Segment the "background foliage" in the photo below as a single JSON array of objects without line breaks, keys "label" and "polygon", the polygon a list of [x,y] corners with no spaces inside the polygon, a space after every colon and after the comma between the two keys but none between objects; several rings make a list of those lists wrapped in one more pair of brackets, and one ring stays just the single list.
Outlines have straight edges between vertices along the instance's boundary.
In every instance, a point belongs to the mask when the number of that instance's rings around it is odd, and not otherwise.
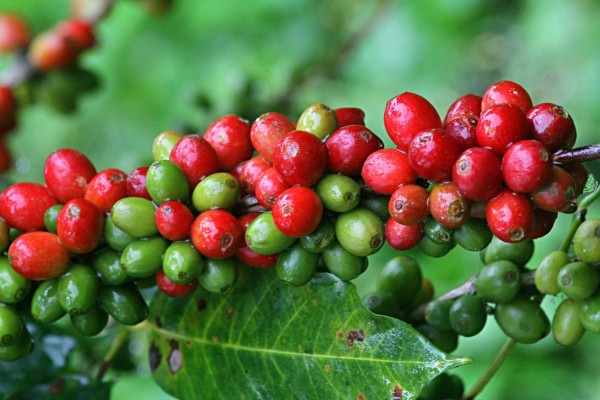
[{"label": "background foliage", "polygon": [[[285,111],[295,116],[308,105],[319,101],[334,107],[351,106],[365,109],[367,126],[384,138],[382,115],[386,100],[406,90],[428,97],[442,115],[453,100],[466,92],[481,94],[489,84],[505,78],[521,83],[530,93],[535,102],[551,101],[563,105],[572,115],[579,131],[578,146],[598,142],[600,89],[600,3],[592,0],[534,0],[390,1],[386,9],[337,66],[282,97],[298,78],[316,71],[334,57],[340,45],[363,24],[378,2],[355,0],[299,0],[291,2],[268,0],[218,2],[190,0],[176,0],[170,14],[151,17],[132,1],[121,0],[99,27],[99,47],[83,57],[83,64],[100,75],[103,87],[82,99],[76,115],[61,115],[39,104],[21,112],[19,129],[8,142],[17,158],[17,169],[9,175],[15,180],[42,181],[42,165],[47,154],[56,148],[72,147],[87,153],[99,170],[113,166],[127,171],[151,161],[151,139],[160,131],[172,127],[201,133],[213,120],[225,114],[238,113],[251,120],[265,111]],[[600,387],[597,377],[600,361],[595,350],[599,338],[588,335],[574,349],[563,349],[548,338],[535,345],[518,347],[484,393],[483,398],[500,399],[594,398]],[[424,266],[424,274],[436,284],[436,293],[443,293],[479,270],[478,256],[455,248],[442,262],[411,252]],[[463,338],[456,353],[473,357],[476,361],[455,371],[471,385],[505,339],[492,320],[476,338]],[[139,398],[169,398],[150,380],[142,335],[130,348],[140,361],[136,372],[110,374],[119,377],[111,395],[115,400],[135,391]],[[28,18],[36,31],[44,30],[68,15],[68,0],[0,0],[0,11],[14,10]],[[558,248],[567,217],[561,217],[554,232],[538,244],[532,266],[548,251]],[[357,281],[361,293],[370,289],[374,273],[392,253],[388,248],[372,259],[370,270]],[[589,165],[599,176],[600,167]],[[7,378],[1,369],[0,382]],[[9,61],[0,58],[0,67]],[[600,215],[596,206],[591,215]]]}]

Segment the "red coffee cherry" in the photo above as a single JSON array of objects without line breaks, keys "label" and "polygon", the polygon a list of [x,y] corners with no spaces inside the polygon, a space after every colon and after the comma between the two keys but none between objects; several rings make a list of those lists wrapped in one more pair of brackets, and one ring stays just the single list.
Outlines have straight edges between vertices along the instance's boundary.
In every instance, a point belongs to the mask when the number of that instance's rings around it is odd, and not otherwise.
[{"label": "red coffee cherry", "polygon": [[577,135],[575,126],[572,118],[563,107],[552,103],[542,103],[533,107],[527,112],[526,117],[530,122],[533,138],[543,143],[552,153],[563,149],[571,149],[575,143]]},{"label": "red coffee cherry", "polygon": [[363,165],[368,156],[375,151],[383,148],[383,143],[380,138],[367,128],[361,125],[354,124],[341,127],[329,136],[325,142],[329,155],[328,169],[333,172],[344,174],[350,176],[356,176],[360,175]]},{"label": "red coffee cherry", "polygon": [[0,137],[0,173],[5,172],[11,168],[12,164],[12,157],[9,149],[5,142],[4,138]]},{"label": "red coffee cherry", "polygon": [[589,176],[589,172],[586,169],[583,163],[576,163],[572,164],[563,165],[562,168],[570,174],[573,179],[575,183],[575,197],[577,197],[583,193],[586,184]]},{"label": "red coffee cherry", "polygon": [[215,151],[219,162],[219,167],[221,171],[229,172],[239,163],[250,158],[254,149],[250,139],[250,125],[247,121],[235,115],[227,115],[216,120],[209,126],[204,135],[204,139],[208,141]]},{"label": "red coffee cherry", "polygon": [[441,128],[442,124],[439,115],[431,103],[421,96],[410,92],[405,92],[393,98],[387,102],[384,114],[384,124],[387,132],[393,142],[402,150],[407,151],[410,143],[414,136],[420,132],[435,128]]},{"label": "red coffee cherry", "polygon": [[325,171],[328,163],[328,155],[327,148],[323,142],[316,136],[308,132],[302,131],[292,131],[282,138],[276,145],[273,157],[273,165],[281,175],[284,182],[290,185],[300,185],[308,187],[312,186],[318,181]]},{"label": "red coffee cherry", "polygon": [[474,201],[486,201],[498,194],[502,186],[501,162],[496,154],[488,149],[478,147],[474,147],[464,151],[458,158],[453,166],[452,179],[459,191],[467,198]]},{"label": "red coffee cherry", "polygon": [[186,297],[192,294],[197,288],[198,284],[198,280],[195,278],[188,283],[184,284],[175,283],[169,280],[162,269],[161,269],[156,272],[155,277],[156,284],[160,291],[171,297]]},{"label": "red coffee cherry", "polygon": [[57,221],[57,234],[63,246],[73,253],[78,254],[83,254],[88,253],[95,249],[99,244],[102,238],[104,230],[104,217],[103,212],[91,202],[85,199],[79,198],[68,201],[58,214]]},{"label": "red coffee cherry", "polygon": [[203,255],[215,259],[223,259],[232,256],[242,244],[244,239],[242,229],[237,219],[230,213],[224,210],[209,210],[198,215],[192,224],[190,236],[193,246]]},{"label": "red coffee cherry", "polygon": [[530,239],[536,239],[544,236],[550,232],[553,227],[557,217],[559,213],[543,210],[539,208],[534,208],[534,227],[533,231],[530,236]]},{"label": "red coffee cherry", "polygon": [[0,85],[0,135],[8,132],[15,128],[17,123],[16,119],[17,107],[17,102],[14,96],[12,88],[4,85]]},{"label": "red coffee cherry", "polygon": [[448,124],[448,122],[457,117],[461,115],[469,115],[475,118],[479,118],[481,111],[481,97],[473,94],[467,94],[457,99],[449,108],[444,119],[444,125]]},{"label": "red coffee cherry", "polygon": [[448,133],[457,143],[461,149],[465,149],[478,146],[476,131],[477,131],[478,118],[471,114],[461,114],[456,116],[444,124],[444,128]]},{"label": "red coffee cherry", "polygon": [[368,156],[364,163],[361,174],[364,181],[368,186],[376,192],[382,194],[391,195],[399,185],[413,183],[417,180],[417,175],[410,165],[408,156],[403,151],[396,149],[382,149],[374,152]]},{"label": "red coffee cherry", "polygon": [[181,168],[188,179],[190,189],[193,189],[200,180],[209,175],[219,171],[219,163],[216,152],[208,142],[199,135],[185,135],[172,149],[169,159]]},{"label": "red coffee cherry", "polygon": [[271,210],[278,196],[291,186],[282,181],[281,176],[275,168],[271,167],[264,171],[259,177],[256,183],[254,194],[260,204],[268,210]]},{"label": "red coffee cherry", "polygon": [[127,196],[127,177],[126,173],[118,169],[108,169],[100,172],[91,179],[84,194],[84,198],[92,203],[104,213],[108,213],[117,201]]},{"label": "red coffee cherry", "polygon": [[495,105],[502,104],[512,104],[521,109],[526,114],[532,106],[531,98],[525,89],[517,83],[510,81],[501,81],[489,86],[482,98],[481,105],[481,111],[483,112]]},{"label": "red coffee cherry", "polygon": [[506,185],[512,190],[516,192],[527,193],[532,192],[540,188],[549,177],[552,169],[552,161],[550,152],[542,143],[536,140],[524,140],[515,143],[508,148],[502,159],[501,165],[503,178]]},{"label": "red coffee cherry", "polygon": [[390,216],[397,222],[404,225],[420,224],[429,214],[429,206],[428,204],[429,194],[425,188],[415,184],[406,184],[398,187],[393,193],[389,201],[389,208]]},{"label": "red coffee cherry", "polygon": [[25,233],[16,238],[11,244],[8,251],[8,255],[11,266],[17,273],[26,278],[32,280],[44,280],[53,278],[61,275],[68,269],[70,262],[70,254],[68,250],[62,246],[57,235],[49,232],[41,231],[36,231]]},{"label": "red coffee cherry", "polygon": [[273,220],[277,228],[285,235],[291,237],[299,237],[306,236],[315,229],[321,220],[323,209],[322,203],[316,192],[311,189],[300,186],[294,186],[281,193],[275,202],[272,209]]},{"label": "red coffee cherry", "polygon": [[149,167],[147,166],[143,166],[133,169],[129,174],[126,179],[126,189],[127,197],[139,197],[147,199],[152,200],[147,190],[146,183],[146,178]]},{"label": "red coffee cherry", "polygon": [[365,114],[363,110],[359,108],[338,108],[334,110],[338,124],[338,128],[350,125],[364,125]]},{"label": "red coffee cherry", "polygon": [[557,166],[553,166],[550,178],[546,181],[542,187],[530,194],[533,204],[537,207],[547,211],[571,213],[575,211],[576,207],[576,185],[570,174],[563,169]]},{"label": "red coffee cherry", "polygon": [[4,14],[0,14],[0,53],[8,53],[16,50],[20,48],[25,47],[29,40],[30,36],[29,29],[25,21],[21,17],[14,14],[2,13]]},{"label": "red coffee cherry", "polygon": [[432,217],[441,224],[450,228],[456,228],[465,223],[470,215],[470,201],[460,193],[452,181],[437,183],[434,185],[429,195],[429,207]]},{"label": "red coffee cherry", "polygon": [[11,185],[0,194],[0,216],[12,227],[22,230],[42,230],[45,228],[44,219],[44,214],[47,209],[58,203],[47,188],[39,184],[26,182],[22,182]]},{"label": "red coffee cherry", "polygon": [[486,217],[488,224],[494,235],[503,241],[510,243],[514,243],[523,241],[529,238],[533,231],[534,227],[534,216],[533,207],[525,195],[513,192],[505,188],[496,196],[489,201],[486,210]]},{"label": "red coffee cherry", "polygon": [[[277,260],[277,254],[267,255],[255,253],[244,241],[235,254],[237,258],[244,263],[256,268],[266,268],[275,267]],[[238,218],[238,220],[242,228],[244,235],[248,225],[261,214],[257,212],[252,212],[243,215]]]},{"label": "red coffee cherry", "polygon": [[530,138],[530,129],[524,113],[519,107],[511,104],[499,104],[493,106],[482,112],[481,116],[478,123],[476,133],[478,142],[480,146],[489,148],[500,156],[503,155],[509,145],[516,142]]},{"label": "red coffee cherry", "polygon": [[423,231],[422,224],[406,225],[400,224],[390,217],[386,223],[384,232],[386,240],[391,247],[397,250],[407,250],[416,246],[421,240],[423,236]]},{"label": "red coffee cherry", "polygon": [[242,190],[247,193],[254,194],[256,189],[256,184],[260,176],[267,170],[272,166],[261,157],[257,156],[252,158],[244,163],[241,169],[240,174],[239,180],[240,184]]},{"label": "red coffee cherry", "polygon": [[44,169],[44,177],[46,185],[50,191],[59,202],[63,204],[74,198],[79,198],[83,197],[88,183],[96,174],[96,170],[92,163],[84,154],[72,149],[61,149],[55,151],[48,156],[45,162]]},{"label": "red coffee cherry", "polygon": [[55,70],[68,66],[74,62],[78,54],[78,50],[77,45],[72,42],[69,38],[57,30],[52,30],[43,33],[37,36],[33,39],[29,48],[28,57],[30,63],[36,68],[43,71]]},{"label": "red coffee cherry", "polygon": [[179,241],[187,239],[190,233],[191,226],[194,221],[194,217],[190,209],[184,204],[176,200],[171,200],[163,203],[157,208],[155,215],[155,220],[157,228],[160,234],[167,239],[173,241]]},{"label": "red coffee cherry", "polygon": [[71,48],[78,54],[94,46],[96,42],[95,36],[93,30],[93,26],[89,23],[80,19],[69,19],[61,22],[55,29],[56,32],[64,37],[69,43]]},{"label": "red coffee cherry", "polygon": [[415,135],[409,146],[408,155],[410,164],[414,171],[420,176],[428,180],[441,181],[451,179],[453,165],[462,151],[454,139],[443,129],[438,128],[421,132]]},{"label": "red coffee cherry", "polygon": [[252,144],[260,156],[264,158],[267,162],[272,163],[275,147],[281,138],[295,129],[295,124],[283,115],[275,112],[270,112],[262,115],[255,120],[251,127],[250,135]]}]

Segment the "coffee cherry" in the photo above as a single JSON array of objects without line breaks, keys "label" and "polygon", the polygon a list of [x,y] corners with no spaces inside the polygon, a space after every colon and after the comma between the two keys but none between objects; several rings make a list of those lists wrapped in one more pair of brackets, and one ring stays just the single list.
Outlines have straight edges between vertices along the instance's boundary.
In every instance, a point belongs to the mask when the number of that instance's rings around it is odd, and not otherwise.
[{"label": "coffee cherry", "polygon": [[281,175],[283,180],[290,185],[299,185],[309,187],[314,185],[321,177],[325,171],[328,161],[327,147],[318,137],[307,132],[295,130],[289,133],[280,139],[275,148],[273,159],[273,165]]},{"label": "coffee cherry", "polygon": [[544,236],[550,232],[553,227],[556,220],[558,216],[557,212],[543,210],[539,208],[534,208],[534,227],[533,231],[530,235],[530,239],[536,239]]},{"label": "coffee cherry", "polygon": [[[244,240],[236,253],[237,258],[244,263],[250,266],[258,268],[267,268],[275,266],[278,258],[277,254],[260,254],[251,249]],[[257,212],[252,212],[243,215],[238,218],[240,224],[245,235],[247,229],[251,222],[261,214]]]},{"label": "coffee cherry", "polygon": [[251,141],[254,148],[262,158],[269,163],[273,163],[273,154],[278,141],[289,132],[295,130],[295,124],[291,122],[288,118],[281,114],[274,112],[268,112],[258,117],[252,124],[250,132]]},{"label": "coffee cherry", "polygon": [[334,242],[327,247],[322,254],[323,260],[327,269],[341,280],[350,281],[361,275],[368,268],[368,258],[365,256],[360,256],[352,253],[346,249],[338,242]]},{"label": "coffee cherry", "polygon": [[323,209],[323,205],[317,193],[311,189],[300,186],[295,186],[286,190],[279,195],[273,206],[272,212],[273,220],[277,228],[286,236],[298,238],[307,235],[315,229],[321,220]]},{"label": "coffee cherry", "polygon": [[203,212],[212,209],[232,209],[239,199],[241,191],[240,184],[234,176],[225,172],[218,172],[210,175],[200,181],[193,191],[192,196],[192,202],[196,211]]},{"label": "coffee cherry", "polygon": [[391,217],[397,222],[401,224],[407,225],[420,224],[429,214],[429,203],[428,205],[429,194],[425,188],[415,184],[406,184],[398,187],[393,193],[389,201],[389,212]]},{"label": "coffee cherry", "polygon": [[458,334],[452,330],[445,331],[437,329],[428,324],[424,323],[423,324],[415,325],[414,327],[418,332],[424,336],[435,346],[442,351],[448,353],[455,351],[458,346]]},{"label": "coffee cherry", "polygon": [[9,53],[23,47],[28,43],[30,36],[29,29],[25,21],[18,15],[6,13],[2,13],[0,16],[0,53]]},{"label": "coffee cherry", "polygon": [[158,270],[155,275],[156,284],[160,291],[172,297],[186,297],[192,294],[196,289],[198,285],[198,280],[195,278],[189,281],[188,283],[180,284],[173,282],[168,278],[162,270]]},{"label": "coffee cherry", "polygon": [[101,307],[95,304],[84,314],[70,314],[70,320],[73,327],[82,335],[90,337],[98,335],[108,324],[108,314]]},{"label": "coffee cherry", "polygon": [[455,117],[444,124],[444,128],[447,132],[456,142],[462,151],[463,150],[478,146],[476,131],[479,118],[471,114],[460,114]]},{"label": "coffee cherry", "polygon": [[177,143],[183,139],[184,135],[180,132],[172,130],[167,130],[159,133],[154,139],[152,143],[152,153],[154,161],[169,160],[172,150]]},{"label": "coffee cherry", "polygon": [[226,258],[232,256],[240,246],[243,240],[243,231],[237,219],[229,212],[222,210],[210,210],[202,213],[197,217],[192,225],[190,235],[192,243],[201,254],[209,258],[218,259]]},{"label": "coffee cherry", "polygon": [[139,239],[129,244],[122,253],[120,261],[123,270],[127,276],[134,278],[145,278],[152,277],[162,266],[162,262],[164,254],[169,244],[167,240],[160,236],[150,237],[152,238]]},{"label": "coffee cherry", "polygon": [[363,165],[361,174],[364,181],[369,188],[373,189],[376,193],[390,195],[395,191],[399,185],[413,183],[417,180],[417,174],[410,165],[408,156],[404,152],[397,149],[381,149],[370,154],[365,161]]},{"label": "coffee cherry", "polygon": [[[0,84],[0,136],[10,131],[16,127],[17,102],[12,88],[8,86]],[[9,165],[8,159],[10,154],[6,148],[5,155],[5,164]]]},{"label": "coffee cherry", "polygon": [[481,97],[473,94],[467,94],[462,96],[452,103],[449,108],[444,119],[444,125],[461,115],[470,115],[476,118],[478,118],[481,112]]},{"label": "coffee cherry", "polygon": [[329,154],[328,167],[331,172],[339,173],[351,176],[356,176],[360,175],[365,161],[370,154],[383,148],[383,143],[381,139],[370,130],[362,125],[350,125],[342,127],[331,134],[327,139],[325,143]]},{"label": "coffee cherry", "polygon": [[118,169],[108,169],[100,172],[93,177],[89,182],[84,194],[84,198],[94,204],[102,213],[109,213],[113,205],[119,200],[127,196],[127,175],[122,171]]},{"label": "coffee cherry", "polygon": [[92,25],[84,20],[80,19],[69,19],[63,21],[56,26],[55,31],[64,36],[76,53],[77,55],[95,45],[96,41]]},{"label": "coffee cherry", "polygon": [[579,309],[578,307],[580,321],[584,328],[589,331],[596,334],[600,333],[600,295],[598,293],[593,296],[579,302]]},{"label": "coffee cherry", "polygon": [[539,208],[547,211],[556,212],[567,212],[571,213],[575,211],[576,207],[575,183],[571,175],[561,168],[557,166],[552,166],[551,175],[539,189],[529,194],[534,205]]},{"label": "coffee cherry", "polygon": [[578,227],[573,239],[573,247],[575,254],[581,261],[589,263],[596,263],[600,261],[600,219],[590,219],[585,221]]},{"label": "coffee cherry", "polygon": [[508,103],[518,107],[526,114],[532,106],[532,102],[530,97],[526,90],[520,85],[511,81],[500,81],[488,87],[482,98],[481,105],[481,110],[483,112],[495,105]]},{"label": "coffee cherry", "polygon": [[450,308],[449,313],[449,319],[452,329],[461,336],[469,337],[478,334],[484,328],[487,318],[487,312],[485,303],[479,295],[465,294],[456,299]]},{"label": "coffee cherry", "polygon": [[397,222],[392,218],[389,218],[385,225],[385,239],[391,247],[397,250],[407,250],[416,246],[421,241],[423,234],[422,224],[404,225]]},{"label": "coffee cherry", "polygon": [[508,302],[498,304],[495,310],[494,316],[498,324],[504,333],[509,337],[520,343],[530,344],[538,341],[545,337],[550,331],[550,323],[546,315],[538,303],[523,297],[518,297]]},{"label": "coffee cherry", "polygon": [[349,211],[356,207],[360,201],[361,189],[359,184],[353,179],[345,175],[331,174],[325,174],[319,181],[315,187],[315,190],[323,203],[323,207],[328,210],[341,213]]},{"label": "coffee cherry", "polygon": [[579,318],[579,304],[575,301],[571,299],[565,299],[559,305],[554,315],[552,322],[552,332],[555,342],[564,346],[571,346],[578,342],[585,332],[585,330]]},{"label": "coffee cherry", "polygon": [[410,165],[416,172],[420,176],[426,179],[440,182],[451,179],[453,166],[456,160],[461,153],[461,149],[453,138],[442,128],[430,129],[432,130],[423,131],[415,135],[410,143],[408,150],[408,154]]},{"label": "coffee cherry", "polygon": [[460,192],[467,198],[474,201],[486,201],[498,194],[502,186],[502,181],[501,164],[499,158],[489,149],[477,147],[473,147],[460,154],[454,164],[452,174],[452,181]]},{"label": "coffee cherry", "polygon": [[536,288],[540,293],[552,295],[557,295],[561,289],[558,284],[558,276],[561,269],[571,261],[568,254],[562,251],[554,251],[547,254],[540,263],[535,272],[534,281]]},{"label": "coffee cherry", "polygon": [[383,267],[377,277],[375,285],[378,292],[387,293],[391,294],[398,305],[402,308],[406,308],[412,305],[420,291],[423,275],[419,263],[413,258],[406,256],[396,256],[388,261]]},{"label": "coffee cherry", "polygon": [[46,209],[58,203],[47,188],[39,184],[26,182],[14,184],[5,189],[0,195],[0,216],[12,227],[22,230],[39,230],[45,228],[44,215]]},{"label": "coffee cherry", "polygon": [[338,127],[337,117],[334,110],[323,104],[313,104],[303,111],[299,117],[296,126],[297,130],[309,132],[322,140],[335,131]]},{"label": "coffee cherry", "polygon": [[419,95],[409,92],[405,92],[387,101],[386,108],[384,114],[384,124],[387,132],[393,142],[401,150],[407,151],[410,143],[415,135],[423,131],[436,128],[442,128],[441,120],[435,108],[424,98]]},{"label": "coffee cherry", "polygon": [[132,242],[136,240],[136,237],[127,233],[119,228],[114,224],[111,216],[105,217],[104,230],[104,239],[107,245],[111,248],[117,251],[122,251]]},{"label": "coffee cherry", "polygon": [[259,254],[263,254],[267,255],[279,253],[292,244],[296,239],[286,235],[278,229],[273,220],[273,216],[271,212],[265,212],[252,221],[248,227],[245,234],[245,239],[247,244],[251,249]]},{"label": "coffee cherry", "polygon": [[552,152],[572,148],[575,143],[577,135],[574,123],[570,115],[563,107],[552,103],[542,103],[535,106],[528,111],[526,115],[531,125],[533,138],[541,142]]},{"label": "coffee cherry", "polygon": [[454,299],[445,299],[443,300],[437,300],[429,302],[425,308],[424,315],[425,320],[428,324],[437,329],[442,330],[451,330],[452,326],[450,320],[449,312],[454,302]]},{"label": "coffee cherry", "polygon": [[206,260],[206,267],[203,272],[198,278],[200,285],[209,292],[214,293],[226,293],[230,291],[236,283],[238,276],[238,267],[235,258],[218,259],[208,258]]},{"label": "coffee cherry", "polygon": [[461,399],[463,397],[464,389],[464,385],[461,379],[455,375],[452,375],[445,372],[437,376],[427,383],[419,395],[418,399],[421,400],[457,399]]},{"label": "coffee cherry", "polygon": [[304,249],[312,253],[322,253],[329,245],[335,241],[335,227],[333,221],[328,216],[324,216],[318,226],[310,233],[300,238],[300,242]]},{"label": "coffee cherry", "polygon": [[368,209],[373,212],[383,221],[385,221],[390,218],[389,207],[390,196],[377,194],[367,190],[363,187],[361,194],[361,199],[358,206]]},{"label": "coffee cherry", "polygon": [[558,285],[561,291],[570,298],[576,301],[584,300],[594,294],[600,283],[600,277],[594,267],[587,263],[580,261],[576,262],[570,263],[561,268],[557,277]]},{"label": "coffee cherry", "polygon": [[286,184],[279,173],[275,168],[271,167],[261,173],[256,182],[254,190],[255,197],[262,206],[269,210],[272,208],[278,196],[291,186]]},{"label": "coffee cherry", "polygon": [[589,177],[589,173],[586,169],[583,163],[570,163],[572,164],[563,165],[563,169],[569,173],[573,179],[575,183],[575,196],[577,197],[582,194],[585,188],[587,181]]},{"label": "coffee cherry", "polygon": [[336,221],[335,226],[336,236],[339,243],[349,252],[358,256],[367,256],[373,254],[379,250],[384,242],[384,227],[382,221],[372,212],[366,209],[358,207],[348,212],[339,215]]},{"label": "coffee cherry", "polygon": [[319,255],[308,251],[298,242],[283,251],[278,255],[275,270],[279,279],[288,284],[295,286],[301,286],[308,283],[317,270]]},{"label": "coffee cherry", "polygon": [[441,224],[449,228],[456,228],[465,223],[468,219],[470,215],[470,201],[462,195],[452,181],[442,182],[434,185],[429,195],[429,207],[432,217]]},{"label": "coffee cherry", "polygon": [[44,167],[44,176],[46,187],[58,201],[63,204],[74,198],[83,197],[88,183],[96,174],[96,169],[88,158],[78,151],[71,149],[61,149],[54,152],[47,157]]},{"label": "coffee cherry", "polygon": [[22,318],[16,310],[11,306],[1,303],[0,304],[0,347],[9,346],[17,342],[19,337],[23,332],[25,328]]},{"label": "coffee cherry", "polygon": [[486,218],[491,229],[495,236],[506,242],[513,243],[520,242],[526,240],[532,232],[534,227],[533,210],[530,202],[524,195],[512,192],[505,189],[489,201],[486,210]]},{"label": "coffee cherry", "polygon": [[492,239],[493,235],[487,224],[484,220],[473,218],[469,218],[466,222],[454,230],[453,237],[457,244],[463,248],[470,251],[479,251],[488,246]]},{"label": "coffee cherry", "polygon": [[365,125],[364,118],[365,120],[365,114],[363,110],[359,108],[347,107],[334,109],[339,128],[351,125]]},{"label": "coffee cherry", "polygon": [[57,204],[50,207],[45,211],[44,216],[44,224],[46,230],[53,233],[57,233],[57,221],[58,215],[61,209],[65,206],[61,204]]},{"label": "coffee cherry", "polygon": [[20,275],[25,278],[32,280],[43,280],[48,279],[62,275],[68,268],[70,260],[70,254],[67,249],[63,247],[57,235],[49,232],[35,231],[24,233],[12,242],[8,251],[8,255],[10,262],[10,266]]},{"label": "coffee cherry", "polygon": [[106,247],[94,253],[91,259],[91,264],[102,284],[110,286],[116,286],[124,284],[131,280],[131,279],[125,272],[121,264],[121,254],[112,248]]},{"label": "coffee cherry", "polygon": [[536,140],[523,140],[509,146],[502,159],[502,176],[505,183],[510,189],[516,192],[527,193],[535,191],[541,188],[550,176],[552,169],[552,161],[550,152],[542,143]]},{"label": "coffee cherry", "polygon": [[430,239],[434,242],[439,244],[454,243],[453,237],[454,229],[446,227],[434,219],[429,219],[424,223],[423,228],[424,234]]},{"label": "coffee cherry", "polygon": [[61,306],[59,300],[58,278],[54,278],[42,281],[33,294],[30,309],[31,315],[35,321],[41,324],[48,324],[56,321],[65,315],[65,312]]},{"label": "coffee cherry", "polygon": [[169,200],[176,200],[186,202],[190,195],[190,189],[187,183],[187,178],[185,173],[178,165],[171,161],[167,160],[163,160],[152,163],[147,171],[146,182],[146,188],[150,196],[154,202],[159,205]]},{"label": "coffee cherry", "polygon": [[219,163],[217,155],[215,151],[212,147],[205,139],[198,135],[186,135],[174,145],[170,154],[169,160],[176,164],[186,175],[190,189],[195,187],[198,182],[205,177],[213,173],[218,172],[219,168]]},{"label": "coffee cherry", "polygon": [[244,163],[240,171],[239,182],[241,186],[241,192],[247,193],[254,194],[256,189],[256,185],[261,174],[270,168],[272,166],[261,157],[257,156],[252,158]]},{"label": "coffee cherry", "polygon": [[135,197],[126,197],[116,202],[111,209],[111,219],[115,226],[130,235],[136,238],[141,238],[155,236],[158,232],[155,220],[155,207],[153,203],[147,199]]},{"label": "coffee cherry", "polygon": [[170,200],[163,203],[156,209],[155,218],[155,222],[159,233],[164,237],[172,241],[185,240],[189,235],[194,218],[193,214],[187,206],[181,202],[174,200]]},{"label": "coffee cherry", "polygon": [[220,171],[230,171],[240,162],[250,158],[253,151],[250,134],[250,124],[245,120],[235,115],[227,115],[216,120],[208,127],[203,137],[209,143],[216,153]]},{"label": "coffee cherry", "polygon": [[65,35],[57,30],[49,30],[37,36],[32,40],[28,53],[28,59],[32,66],[42,71],[47,71],[54,70],[66,67],[72,64],[75,60],[78,54],[77,46]]},{"label": "coffee cherry", "polygon": [[191,243],[187,242],[174,242],[169,245],[165,251],[162,262],[162,270],[169,281],[175,284],[188,284],[200,275],[203,271],[205,267],[205,263],[203,259]]},{"label": "coffee cherry", "polygon": [[504,260],[512,262],[518,266],[523,267],[532,257],[534,250],[534,242],[531,240],[527,240],[517,243],[508,243],[494,236],[492,240],[484,252],[484,262],[486,265],[499,260]]},{"label": "coffee cherry", "polygon": [[381,315],[385,315],[396,318],[400,318],[400,310],[392,296],[388,293],[380,292],[372,292],[365,295],[362,299],[362,303],[373,313]]},{"label": "coffee cherry", "polygon": [[87,200],[79,198],[71,200],[64,205],[57,217],[57,234],[62,245],[71,252],[77,254],[83,254],[88,253],[95,249],[101,241],[104,230],[104,215],[94,204]]},{"label": "coffee cherry", "polygon": [[412,307],[414,309],[429,302],[433,300],[434,294],[434,288],[431,280],[426,277],[422,277],[421,287]]},{"label": "coffee cherry", "polygon": [[71,315],[82,315],[89,311],[96,303],[99,288],[99,284],[94,270],[88,266],[80,264],[74,264],[69,268],[67,272],[58,278],[58,298],[61,308],[67,313]]},{"label": "coffee cherry", "polygon": [[141,322],[147,318],[149,310],[147,305],[136,286],[129,283],[121,286],[101,286],[99,291],[98,300],[100,306],[111,316],[117,321],[124,325],[135,325]]},{"label": "coffee cherry", "polygon": [[503,155],[509,145],[516,142],[530,138],[530,129],[524,113],[519,107],[511,104],[497,104],[483,111],[479,120],[476,133],[478,142],[480,146],[489,148],[499,156]]},{"label": "coffee cherry", "polygon": [[500,260],[486,265],[478,274],[475,281],[475,287],[479,295],[488,302],[499,303],[504,303],[513,299],[519,292],[521,284],[521,273],[518,266],[510,261]]},{"label": "coffee cherry", "polygon": [[431,257],[438,258],[444,256],[450,252],[457,244],[452,240],[447,242],[441,243],[436,242],[426,235],[424,235],[421,240],[418,244],[420,251],[427,255]]},{"label": "coffee cherry", "polygon": [[0,361],[4,361],[8,362],[17,360],[26,356],[32,352],[34,343],[28,330],[25,328],[22,333],[13,344],[6,346],[0,346]]},{"label": "coffee cherry", "polygon": [[148,168],[150,167],[144,166],[133,169],[129,174],[126,179],[126,193],[127,197],[139,197],[144,198],[148,200],[152,200],[152,199],[147,190],[146,180]]}]

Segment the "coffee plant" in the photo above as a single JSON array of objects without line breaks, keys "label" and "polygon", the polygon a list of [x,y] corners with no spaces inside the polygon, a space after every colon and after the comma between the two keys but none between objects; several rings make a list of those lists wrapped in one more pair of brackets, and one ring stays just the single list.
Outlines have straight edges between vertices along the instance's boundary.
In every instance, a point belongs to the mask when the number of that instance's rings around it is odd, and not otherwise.
[{"label": "coffee plant", "polygon": [[[147,359],[153,379],[170,395],[184,399],[227,398],[306,399],[476,399],[515,347],[552,339],[559,346],[575,346],[585,333],[600,334],[600,218],[587,213],[600,195],[599,183],[584,163],[600,158],[600,145],[576,145],[577,131],[571,114],[557,103],[531,98],[526,88],[511,80],[499,80],[480,93],[458,96],[443,115],[424,96],[405,90],[379,106],[385,132],[377,134],[365,121],[377,119],[356,106],[333,107],[316,101],[294,115],[287,107],[265,109],[249,120],[238,113],[217,117],[202,131],[188,132],[177,127],[159,132],[147,147],[149,162],[126,172],[118,165],[99,170],[89,156],[74,148],[60,148],[47,155],[42,169],[43,182],[6,182],[0,196],[0,393],[6,398],[109,398],[112,384],[106,372],[133,367],[128,347],[133,334],[145,333]],[[78,64],[78,57],[95,47],[94,27],[109,12],[112,2],[73,1],[72,17],[35,36],[24,21],[15,14],[0,14],[0,52],[15,52],[0,87],[0,169],[5,172],[13,165],[3,136],[17,126],[17,110],[32,102],[44,102],[59,112],[74,113],[79,97],[99,85],[96,75]],[[456,353],[460,338],[478,337],[487,324],[496,324],[508,340],[470,388],[453,369],[477,361]],[[455,248],[479,254],[480,265],[456,287],[440,294],[416,255],[443,260]],[[532,256],[562,213],[572,217],[561,243],[533,263]],[[353,282],[367,270],[375,270],[373,290],[360,295]],[[167,10],[171,1],[141,1],[153,14]],[[92,375],[67,368],[78,348],[81,370],[94,370]],[[383,248],[393,249],[393,255],[378,266],[374,256]]]}]

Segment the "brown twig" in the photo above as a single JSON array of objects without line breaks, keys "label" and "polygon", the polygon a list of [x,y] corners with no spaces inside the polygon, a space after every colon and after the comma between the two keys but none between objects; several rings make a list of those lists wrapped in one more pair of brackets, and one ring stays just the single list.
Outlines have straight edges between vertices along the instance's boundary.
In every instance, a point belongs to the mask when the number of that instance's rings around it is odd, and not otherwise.
[{"label": "brown twig", "polygon": [[558,152],[553,155],[553,163],[559,165],[586,162],[600,159],[600,144],[594,144],[590,145],[572,149],[566,150],[562,150]]}]

